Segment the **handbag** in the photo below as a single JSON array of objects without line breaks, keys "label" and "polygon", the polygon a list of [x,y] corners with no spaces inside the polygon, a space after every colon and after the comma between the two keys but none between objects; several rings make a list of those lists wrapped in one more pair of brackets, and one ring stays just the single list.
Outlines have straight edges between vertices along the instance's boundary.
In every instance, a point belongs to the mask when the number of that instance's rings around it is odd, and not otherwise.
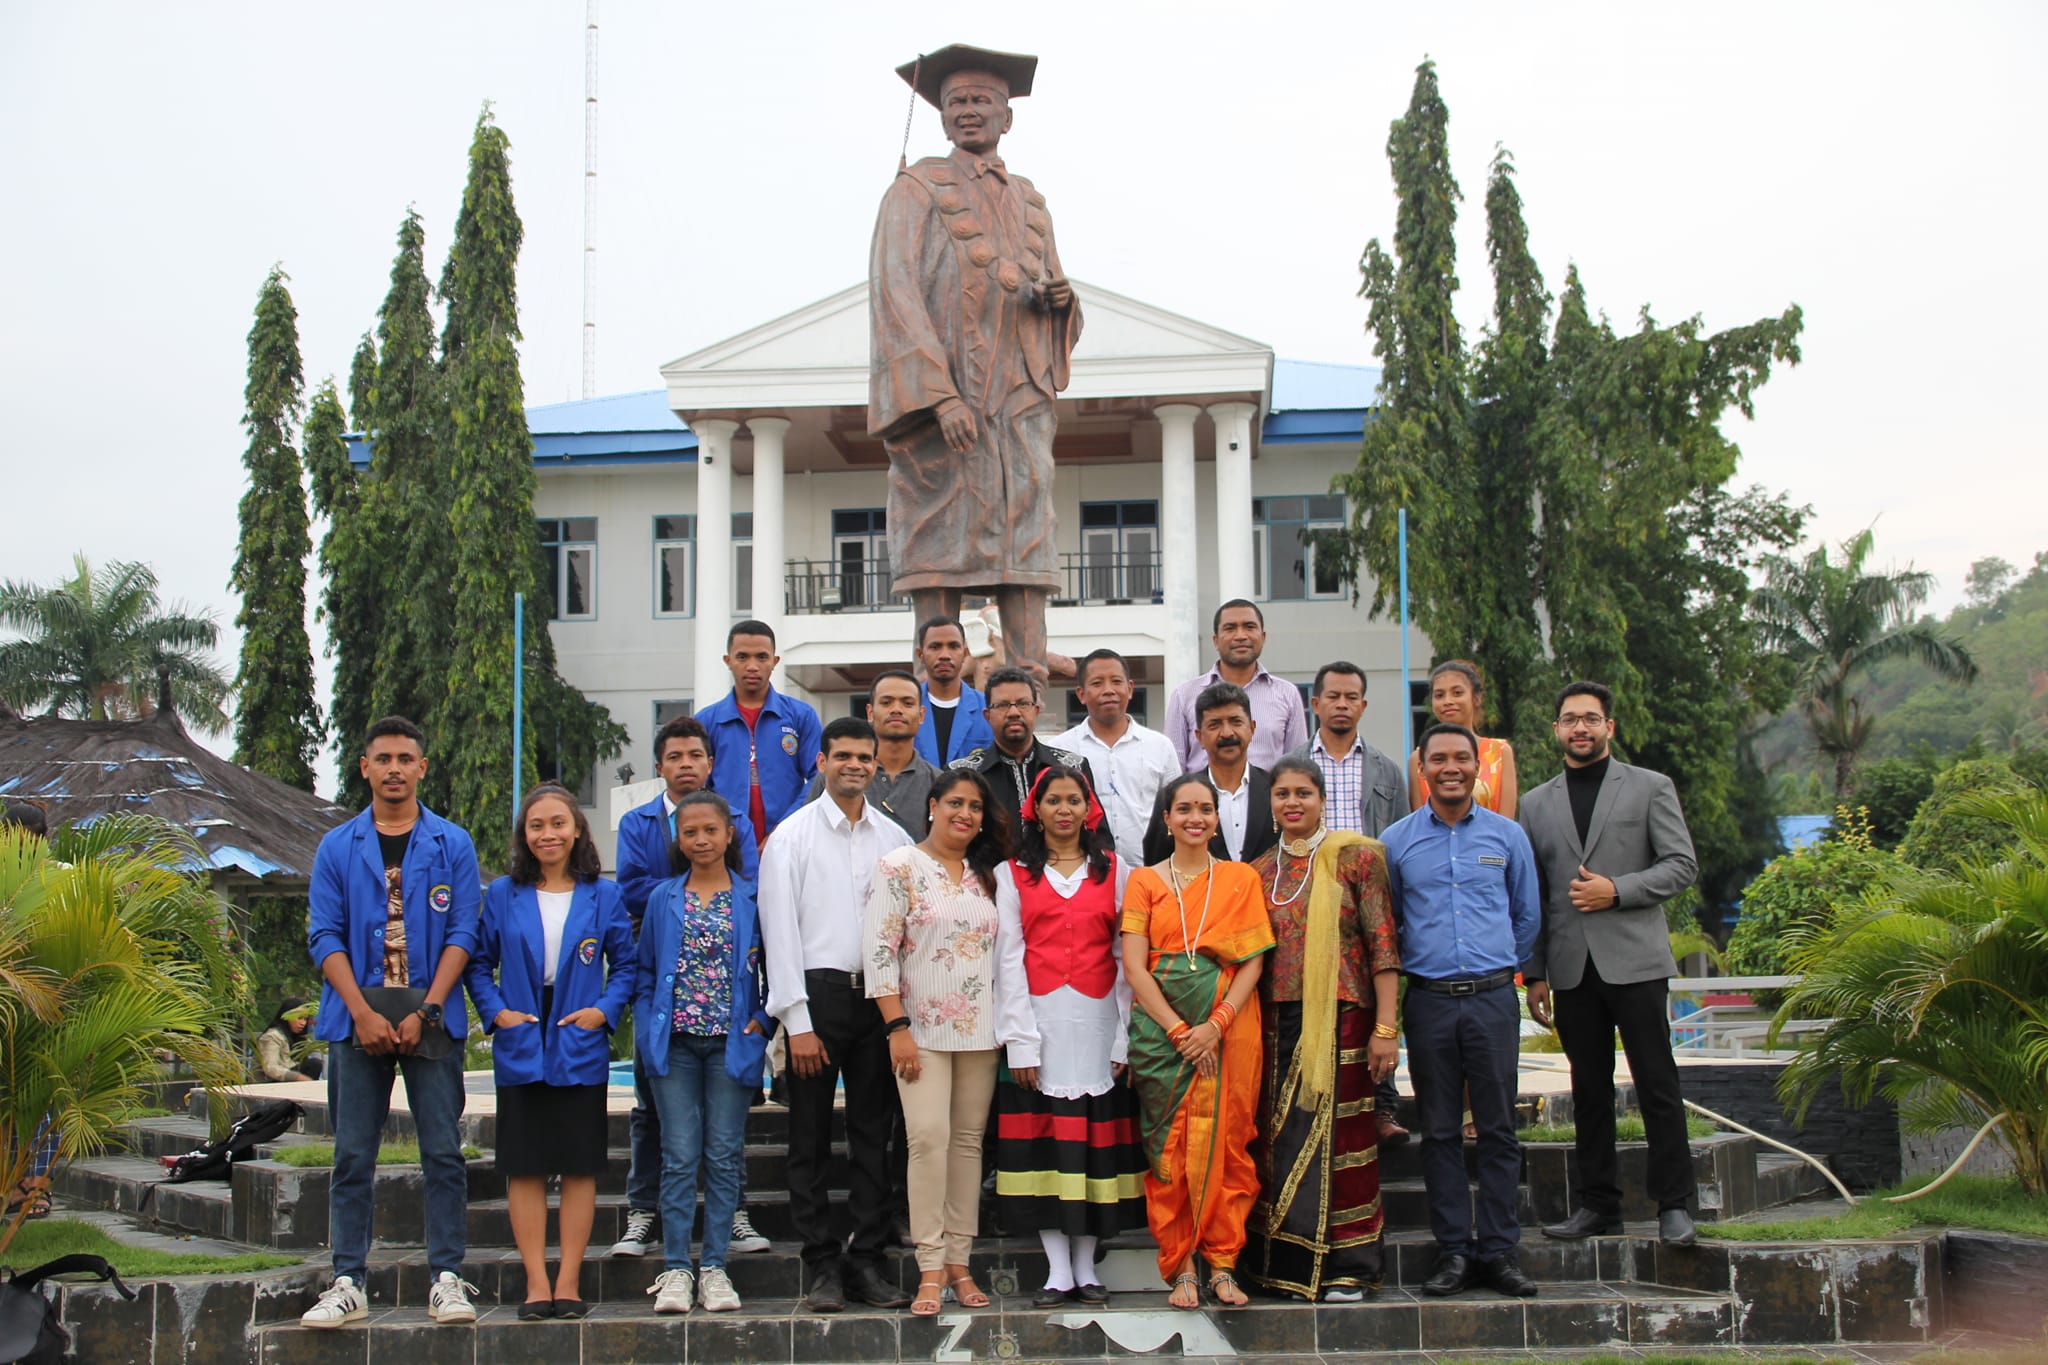
[{"label": "handbag", "polygon": [[110,1281],[124,1298],[132,1300],[136,1297],[104,1258],[86,1253],[64,1256],[0,1281],[0,1361],[10,1365],[60,1365],[71,1342],[61,1323],[57,1302],[40,1291],[39,1282],[50,1276],[75,1273],[94,1273],[102,1282]]},{"label": "handbag", "polygon": [[[425,1004],[426,992],[424,988],[387,987],[362,987],[361,994],[370,1008],[386,1019],[396,1028],[404,1019],[420,1010]],[[448,1055],[456,1047],[456,1040],[448,1030],[444,1021],[440,1026],[428,1025],[423,1021],[418,1045],[413,1055],[429,1060],[437,1060]],[[360,1048],[360,1042],[351,1037],[351,1045]]]}]

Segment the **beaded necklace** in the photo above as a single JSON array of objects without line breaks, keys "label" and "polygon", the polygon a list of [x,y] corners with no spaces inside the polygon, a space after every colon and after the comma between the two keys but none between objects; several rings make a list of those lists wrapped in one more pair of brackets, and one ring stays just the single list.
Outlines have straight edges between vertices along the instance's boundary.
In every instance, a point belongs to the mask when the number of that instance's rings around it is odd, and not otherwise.
[{"label": "beaded necklace", "polygon": [[1290,905],[1300,898],[1311,878],[1313,866],[1312,858],[1328,834],[1327,826],[1319,825],[1315,833],[1305,838],[1283,842],[1282,846],[1283,854],[1305,858],[1300,881],[1292,894],[1282,899],[1278,891],[1282,869],[1282,859],[1276,858],[1272,883],[1270,890],[1273,904],[1277,907]]},{"label": "beaded necklace", "polygon": [[1205,891],[1202,912],[1193,936],[1189,936],[1186,922],[1184,896],[1185,886],[1192,881],[1212,873],[1216,860],[1213,855],[1209,855],[1204,871],[1184,881],[1178,868],[1169,859],[1168,866],[1174,889],[1185,946],[1183,952],[1189,966],[1195,965],[1200,937],[1206,926],[1214,885],[1214,876],[1210,876]]}]

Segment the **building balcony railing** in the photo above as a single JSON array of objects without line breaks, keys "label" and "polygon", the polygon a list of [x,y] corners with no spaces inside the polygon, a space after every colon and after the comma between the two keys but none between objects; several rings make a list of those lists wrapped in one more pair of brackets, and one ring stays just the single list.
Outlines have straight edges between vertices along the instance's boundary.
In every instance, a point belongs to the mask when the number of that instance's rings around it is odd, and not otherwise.
[{"label": "building balcony railing", "polygon": [[[786,560],[786,611],[792,615],[850,612],[908,611],[911,605],[908,596],[893,592],[893,572],[884,561],[860,561]],[[1054,598],[1055,605],[1113,605],[1146,604],[1160,601],[1162,583],[1159,551],[1062,552],[1061,556],[1061,585]]]}]

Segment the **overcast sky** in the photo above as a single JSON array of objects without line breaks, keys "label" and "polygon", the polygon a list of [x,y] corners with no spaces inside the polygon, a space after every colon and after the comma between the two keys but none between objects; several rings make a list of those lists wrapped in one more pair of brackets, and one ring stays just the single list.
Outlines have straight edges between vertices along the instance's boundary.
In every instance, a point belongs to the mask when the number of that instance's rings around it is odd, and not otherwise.
[{"label": "overcast sky", "polygon": [[[1024,6],[786,4],[735,6],[604,0],[600,29],[599,393],[658,387],[658,365],[859,281],[874,209],[895,168],[907,99],[894,65],[954,40],[1040,54],[1042,66],[1002,151],[1048,195],[1072,275],[1268,343],[1286,358],[1372,364],[1355,264],[1368,237],[1390,237],[1394,208],[1383,144],[1425,54],[1437,60],[1465,202],[1459,240],[1469,341],[1490,308],[1483,248],[1483,177],[1497,142],[1515,153],[1535,252],[1554,288],[1576,260],[1595,306],[1628,328],[1639,308],[1720,328],[1803,306],[1805,364],[1773,375],[1752,423],[1729,423],[1746,456],[1740,475],[1814,505],[1813,534],[1835,541],[1875,521],[1880,558],[1934,570],[1949,604],[1970,561],[1994,553],[2024,566],[2048,541],[2048,468],[2041,435],[2044,179],[2034,167],[2048,110],[2040,4],[1386,4],[1046,3]],[[430,275],[439,276],[482,102],[508,131],[526,243],[520,269],[527,402],[551,403],[580,393],[584,3],[124,4],[4,0],[0,22],[0,384],[8,510],[0,578],[54,579],[75,552],[154,563],[168,594],[231,617],[246,340],[257,290],[273,261],[290,272],[309,382],[345,369],[385,289],[397,227],[409,203],[425,216]],[[935,112],[918,107],[911,155],[944,151]]]}]

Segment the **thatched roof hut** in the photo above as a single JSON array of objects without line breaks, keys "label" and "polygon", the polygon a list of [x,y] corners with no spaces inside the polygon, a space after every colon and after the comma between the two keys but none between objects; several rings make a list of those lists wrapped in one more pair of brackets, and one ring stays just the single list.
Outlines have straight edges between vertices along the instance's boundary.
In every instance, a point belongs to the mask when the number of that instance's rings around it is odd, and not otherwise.
[{"label": "thatched roof hut", "polygon": [[137,721],[85,721],[51,717],[23,718],[0,703],[0,801],[26,800],[44,806],[52,824],[85,820],[114,811],[152,814],[184,828],[198,841],[216,887],[233,896],[300,894],[307,888],[317,846],[324,834],[351,817],[343,807],[222,759],[192,738],[172,711],[164,709]]}]

